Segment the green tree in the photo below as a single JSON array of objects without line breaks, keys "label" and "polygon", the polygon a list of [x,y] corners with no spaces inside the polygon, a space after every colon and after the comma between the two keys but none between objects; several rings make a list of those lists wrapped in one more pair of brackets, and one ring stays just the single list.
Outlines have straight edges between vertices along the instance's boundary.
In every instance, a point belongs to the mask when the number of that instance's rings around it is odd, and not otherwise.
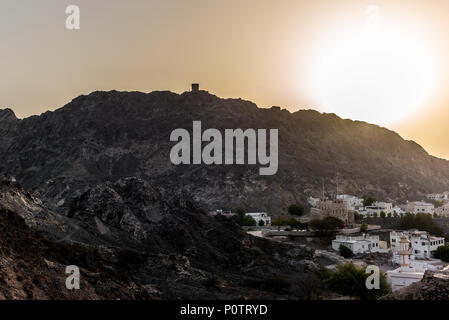
[{"label": "green tree", "polygon": [[265,226],[265,222],[263,220],[259,220],[258,226]]},{"label": "green tree", "polygon": [[304,213],[304,206],[300,204],[293,204],[288,207],[288,213],[291,215],[298,216],[302,216]]},{"label": "green tree", "polygon": [[377,217],[378,216],[377,212],[374,212],[373,215],[373,217]]},{"label": "green tree", "polygon": [[234,216],[234,220],[238,223],[236,224],[242,225],[244,224],[245,216],[245,210],[240,208],[236,209],[236,215]]},{"label": "green tree", "polygon": [[386,213],[383,211],[380,212],[380,217],[382,218],[386,218]]},{"label": "green tree", "polygon": [[339,254],[345,258],[350,258],[354,256],[354,254],[352,250],[346,246],[345,246],[341,244],[339,247]]},{"label": "green tree", "polygon": [[257,223],[252,217],[248,216],[246,216],[245,211],[245,210],[239,208],[239,209],[236,210],[236,214],[233,218],[237,224],[238,224],[241,226],[256,226],[257,224]]},{"label": "green tree", "polygon": [[392,212],[388,213],[387,217],[390,218],[392,217],[392,213],[390,213]]},{"label": "green tree", "polygon": [[244,220],[243,218],[243,224],[241,225],[246,226],[256,226],[257,224],[255,220],[253,220],[255,219],[249,216],[245,216]]},{"label": "green tree", "polygon": [[400,228],[405,230],[412,229],[417,229],[429,232],[431,234],[437,236],[444,236],[444,231],[433,219],[431,214],[419,213],[415,215],[408,213],[404,216],[400,218]]},{"label": "green tree", "polygon": [[445,262],[449,262],[449,243],[446,243],[445,245],[438,247],[434,254],[434,257],[438,259],[440,259]]},{"label": "green tree", "polygon": [[395,218],[399,217],[398,216],[398,215],[395,211],[393,214],[394,219]]},{"label": "green tree", "polygon": [[364,223],[361,224],[360,228],[360,232],[362,232],[366,233],[368,230],[368,224],[364,222]]},{"label": "green tree", "polygon": [[273,219],[272,218],[271,225],[274,226],[289,226],[290,220],[290,219],[284,216],[280,216]]},{"label": "green tree", "polygon": [[366,279],[371,275],[366,273],[366,267],[358,267],[351,263],[339,264],[336,271],[332,271],[327,274],[328,279],[323,280],[327,289],[343,295],[357,297],[363,300],[373,300],[391,292],[391,289],[383,272],[380,272],[379,285],[379,289],[368,289],[366,285]]},{"label": "green tree", "polygon": [[312,229],[315,233],[319,234],[324,235],[335,233],[338,229],[342,229],[345,226],[343,221],[337,218],[333,217],[326,217],[322,219],[316,219],[309,221],[308,225],[309,229]]},{"label": "green tree", "polygon": [[376,199],[373,196],[369,195],[365,195],[361,198],[363,199],[363,206],[371,206],[375,201],[376,203]]}]

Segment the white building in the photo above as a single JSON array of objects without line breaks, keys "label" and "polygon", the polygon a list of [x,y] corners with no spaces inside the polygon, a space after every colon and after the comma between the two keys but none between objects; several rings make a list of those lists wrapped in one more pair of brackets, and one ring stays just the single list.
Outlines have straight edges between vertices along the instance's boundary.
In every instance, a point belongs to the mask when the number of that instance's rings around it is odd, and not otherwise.
[{"label": "white building", "polygon": [[266,226],[272,225],[271,224],[271,218],[267,213],[263,212],[259,212],[257,213],[245,213],[246,216],[250,216],[251,217],[256,221],[256,225],[259,225],[260,221],[263,221],[263,225]]},{"label": "white building", "polygon": [[379,236],[373,235],[369,236],[365,234],[361,236],[355,236],[337,235],[335,240],[332,241],[332,248],[337,251],[338,251],[341,244],[347,247],[352,250],[354,254],[372,252],[380,252],[379,243]]},{"label": "white building", "polygon": [[365,209],[366,215],[371,216],[377,215],[379,217],[381,213],[382,212],[383,212],[387,215],[389,214],[393,215],[394,212],[392,203],[382,202],[375,202],[374,204],[370,206],[366,206]]},{"label": "white building", "polygon": [[393,292],[394,291],[401,289],[421,280],[424,276],[425,270],[418,267],[410,267],[410,256],[411,252],[410,247],[410,242],[403,233],[399,238],[396,244],[397,246],[397,251],[399,258],[400,267],[394,270],[387,271],[387,279],[390,284]]},{"label": "white building", "polygon": [[363,199],[352,195],[342,194],[344,195],[337,195],[337,199],[343,200],[345,203],[349,211],[350,210],[355,211],[361,208],[363,208]]},{"label": "white building", "polygon": [[405,208],[405,212],[415,214],[420,213],[433,214],[434,212],[434,206],[433,204],[420,201],[416,201],[414,202],[410,202],[406,204]]},{"label": "white building", "polygon": [[445,201],[449,201],[449,192],[446,191],[446,192],[434,194],[430,194],[426,195],[426,198],[430,200],[442,201],[447,202]]},{"label": "white building", "polygon": [[396,207],[393,207],[393,214],[395,214],[400,217],[401,215],[402,217],[405,213],[405,210],[402,208],[398,206],[394,206]]},{"label": "white building", "polygon": [[391,248],[393,252],[393,261],[398,262],[399,256],[400,244],[400,239],[403,235],[410,239],[409,243],[411,247],[411,258],[414,260],[427,259],[431,259],[433,254],[439,246],[443,246],[445,242],[443,237],[435,237],[430,235],[425,231],[409,231],[399,232],[391,231],[390,234],[390,242]]},{"label": "white building", "polygon": [[437,208],[435,208],[434,213],[440,217],[449,217],[449,203],[447,203],[442,206]]}]

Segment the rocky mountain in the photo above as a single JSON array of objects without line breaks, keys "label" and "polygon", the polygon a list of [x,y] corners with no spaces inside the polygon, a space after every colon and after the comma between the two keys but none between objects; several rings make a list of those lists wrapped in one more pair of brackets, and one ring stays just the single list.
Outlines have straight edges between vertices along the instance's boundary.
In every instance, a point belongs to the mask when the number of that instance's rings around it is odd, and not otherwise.
[{"label": "rocky mountain", "polygon": [[[305,110],[292,113],[278,108],[260,109],[253,103],[239,99],[222,99],[203,91],[178,94],[167,92],[137,93],[139,92],[97,92],[79,97],[59,110],[19,120],[10,109],[0,110],[0,174],[0,263],[3,267],[0,273],[0,298],[38,298],[123,299],[182,298],[199,299],[316,298],[322,294],[322,285],[315,272],[323,258],[316,256],[314,250],[298,244],[277,242],[251,236],[243,232],[232,219],[208,216],[207,211],[218,208],[229,209],[266,210],[273,215],[282,214],[290,203],[305,202],[308,195],[320,195],[323,179],[328,192],[332,192],[337,174],[341,192],[360,194],[369,192],[380,198],[422,197],[425,193],[449,189],[449,162],[428,155],[418,144],[404,140],[394,132],[370,124],[341,119],[334,115]],[[279,129],[279,170],[274,176],[259,176],[259,165],[173,165],[168,154],[175,142],[170,142],[170,133],[179,127],[191,130],[194,120],[201,120],[203,128],[227,129],[232,128]],[[84,292],[70,292],[64,288],[64,268],[68,265],[78,265],[82,270]]]},{"label": "rocky mountain", "polygon": [[[359,194],[371,193],[379,198],[387,200],[422,198],[424,194],[449,189],[449,162],[429,155],[423,148],[411,141],[405,141],[395,132],[367,123],[341,119],[333,114],[323,114],[310,110],[303,110],[293,113],[279,108],[263,109],[250,102],[239,99],[222,99],[204,91],[177,94],[170,92],[95,92],[77,98],[58,110],[20,120],[8,109],[0,111],[0,171],[14,176],[29,190],[34,191],[53,211],[68,212],[76,199],[93,187],[114,182],[132,176],[162,188],[161,192],[180,195],[187,192],[204,210],[244,208],[248,210],[266,210],[275,215],[283,213],[288,205],[295,202],[305,202],[308,195],[319,196],[323,180],[327,194],[335,193],[337,175],[341,192]],[[279,129],[279,170],[275,176],[259,176],[259,165],[208,166],[204,165],[172,165],[169,157],[170,149],[175,143],[170,141],[170,133],[178,127],[191,131],[193,120],[201,120],[203,129],[210,128],[224,129],[231,128]]]}]

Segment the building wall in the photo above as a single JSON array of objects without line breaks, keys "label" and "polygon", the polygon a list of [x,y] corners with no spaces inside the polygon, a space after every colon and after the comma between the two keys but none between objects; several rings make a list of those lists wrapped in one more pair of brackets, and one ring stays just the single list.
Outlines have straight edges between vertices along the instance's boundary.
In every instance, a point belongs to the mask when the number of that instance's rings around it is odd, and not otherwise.
[{"label": "building wall", "polygon": [[256,221],[256,225],[259,225],[259,221],[263,221],[265,226],[267,226],[271,225],[271,217],[266,213],[246,213],[246,215],[251,217]]},{"label": "building wall", "polygon": [[346,205],[344,201],[340,199],[335,200],[321,200],[317,203],[317,207],[311,209],[311,215],[312,219],[322,219],[329,216],[337,218],[342,220],[346,224],[354,224],[354,215],[349,213]]},{"label": "building wall", "polygon": [[338,235],[335,240],[332,241],[332,248],[338,252],[340,245],[344,245],[350,249],[356,254],[360,253],[375,252],[379,252],[380,250],[379,240],[379,236],[357,236],[355,237]]},{"label": "building wall", "polygon": [[437,248],[445,244],[444,238],[440,237],[435,237],[431,236],[426,232],[409,232],[405,231],[403,232],[390,232],[390,245],[393,252],[394,260],[398,259],[397,251],[399,251],[399,240],[401,235],[404,234],[408,237],[410,241],[411,253],[411,259],[427,259],[432,258],[433,252],[437,250]]},{"label": "building wall", "polygon": [[413,214],[422,213],[433,214],[434,210],[434,205],[420,202],[409,202],[405,207],[405,211]]},{"label": "building wall", "polygon": [[387,271],[387,277],[388,281],[391,285],[392,291],[396,291],[417,282],[421,281],[424,275],[424,272],[411,272],[413,271],[408,272],[404,271],[403,272],[399,271],[403,268],[401,268],[391,271]]},{"label": "building wall", "polygon": [[435,214],[442,217],[449,217],[449,205],[447,204],[444,205],[435,209]]}]

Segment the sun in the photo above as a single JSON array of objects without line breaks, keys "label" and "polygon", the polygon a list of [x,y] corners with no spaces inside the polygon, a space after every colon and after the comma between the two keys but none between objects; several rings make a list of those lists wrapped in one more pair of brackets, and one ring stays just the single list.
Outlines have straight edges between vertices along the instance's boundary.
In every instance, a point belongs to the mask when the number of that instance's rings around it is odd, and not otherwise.
[{"label": "sun", "polygon": [[428,44],[417,35],[411,34],[410,30],[401,30],[383,25],[361,27],[356,31],[350,30],[333,37],[322,46],[309,72],[309,78],[310,92],[322,111],[335,113],[341,117],[365,121],[382,125],[388,125],[408,116],[420,109],[431,94],[435,86],[437,74],[436,69],[436,60]]}]

